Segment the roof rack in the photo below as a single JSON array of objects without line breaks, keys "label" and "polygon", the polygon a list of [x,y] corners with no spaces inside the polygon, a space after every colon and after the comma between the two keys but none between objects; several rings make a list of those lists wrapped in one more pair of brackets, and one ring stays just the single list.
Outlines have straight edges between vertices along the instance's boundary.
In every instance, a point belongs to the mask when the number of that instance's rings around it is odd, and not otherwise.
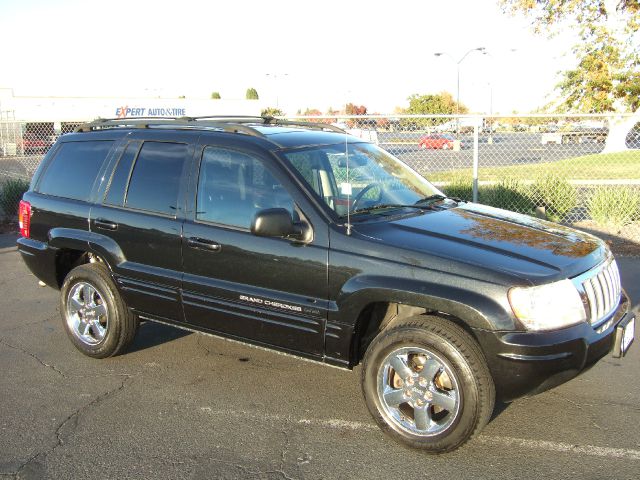
[{"label": "roof rack", "polygon": [[347,133],[342,129],[334,125],[320,122],[313,122],[295,121],[279,119],[274,117],[263,117],[265,124],[273,125],[292,126],[299,126],[314,129],[321,130],[325,130],[325,129],[344,134]]},{"label": "roof rack", "polygon": [[99,119],[83,124],[76,128],[75,132],[88,132],[112,128],[158,128],[169,127],[185,129],[213,129],[233,133],[243,133],[254,136],[265,136],[254,127],[262,125],[296,126],[319,130],[329,130],[339,133],[347,133],[340,128],[330,124],[311,122],[292,121],[280,119],[268,116],[208,116],[188,117],[139,117]]},{"label": "roof rack", "polygon": [[116,128],[139,128],[144,129],[169,127],[185,129],[213,129],[233,133],[243,133],[254,136],[264,136],[255,129],[243,124],[251,118],[254,122],[262,117],[223,117],[210,121],[199,121],[192,117],[133,117],[121,119],[98,119],[80,126],[74,131],[79,132],[88,132],[105,129]]}]

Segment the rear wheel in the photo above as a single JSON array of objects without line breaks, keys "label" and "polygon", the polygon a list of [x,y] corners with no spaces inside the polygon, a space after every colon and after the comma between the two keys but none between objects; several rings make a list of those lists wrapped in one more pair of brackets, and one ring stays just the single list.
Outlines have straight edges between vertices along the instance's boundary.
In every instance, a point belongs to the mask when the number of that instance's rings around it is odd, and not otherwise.
[{"label": "rear wheel", "polygon": [[489,419],[493,411],[495,391],[492,379],[482,353],[474,339],[461,328],[439,317],[419,316],[408,320],[381,333],[370,345],[364,359],[362,386],[367,405],[372,415],[383,431],[406,445],[436,453],[451,451],[459,447],[482,429]]},{"label": "rear wheel", "polygon": [[75,267],[66,277],[61,290],[61,314],[64,328],[75,347],[86,355],[97,358],[106,358],[122,352],[134,338],[139,321],[127,308],[119,294],[106,268],[98,262]]}]

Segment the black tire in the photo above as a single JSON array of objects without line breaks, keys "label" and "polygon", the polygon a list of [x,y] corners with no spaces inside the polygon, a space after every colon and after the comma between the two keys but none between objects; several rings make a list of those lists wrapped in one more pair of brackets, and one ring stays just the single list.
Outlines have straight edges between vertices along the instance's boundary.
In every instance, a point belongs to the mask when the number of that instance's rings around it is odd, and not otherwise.
[{"label": "black tire", "polygon": [[63,325],[73,345],[84,354],[96,358],[107,358],[121,353],[132,341],[138,329],[139,319],[130,312],[120,295],[106,267],[99,263],[91,263],[76,267],[67,275],[61,288],[60,309]]},{"label": "black tire", "polygon": [[[482,430],[492,416],[495,399],[495,387],[483,354],[477,342],[464,330],[451,322],[439,317],[422,315],[410,318],[392,326],[378,335],[369,346],[364,358],[362,373],[362,389],[368,409],[382,430],[396,440],[410,447],[422,449],[431,453],[444,453],[456,449]],[[409,364],[406,377],[396,373],[389,360],[403,369]],[[422,362],[422,370],[414,370],[410,363],[416,360]],[[402,362],[406,352],[407,359],[414,359],[398,365],[399,358]],[[412,375],[420,381],[419,385],[408,379]],[[426,417],[429,427],[423,429]],[[390,379],[394,379],[392,384],[385,383]],[[390,404],[407,401],[396,406]],[[427,412],[419,415],[418,409]]]}]

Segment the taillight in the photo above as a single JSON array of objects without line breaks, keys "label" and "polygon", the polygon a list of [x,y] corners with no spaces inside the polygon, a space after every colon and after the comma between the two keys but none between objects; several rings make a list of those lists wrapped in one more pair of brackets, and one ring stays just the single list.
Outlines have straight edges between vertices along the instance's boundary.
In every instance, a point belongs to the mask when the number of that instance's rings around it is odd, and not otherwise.
[{"label": "taillight", "polygon": [[31,206],[29,202],[21,200],[19,206],[19,210],[18,215],[19,221],[20,233],[23,237],[28,238],[30,237],[30,230],[31,210]]}]

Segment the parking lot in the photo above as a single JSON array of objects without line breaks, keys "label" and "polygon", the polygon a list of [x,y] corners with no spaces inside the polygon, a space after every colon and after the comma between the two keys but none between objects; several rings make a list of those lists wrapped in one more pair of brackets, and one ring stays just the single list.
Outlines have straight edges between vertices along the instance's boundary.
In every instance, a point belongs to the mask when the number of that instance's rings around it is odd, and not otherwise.
[{"label": "parking lot", "polygon": [[[492,143],[488,143],[488,135],[484,134],[479,137],[478,149],[479,167],[492,167],[553,162],[578,156],[600,153],[604,147],[603,143],[591,141],[579,144],[558,145],[554,144],[541,145],[541,134],[523,133],[494,133],[492,137]],[[461,151],[421,149],[417,143],[422,134],[415,132],[401,132],[396,134],[383,133],[379,134],[380,146],[415,169],[426,174],[463,168],[470,168],[473,164],[473,136],[468,134],[461,136],[462,147]]]},{"label": "parking lot", "polygon": [[[492,143],[488,144],[488,134],[483,134],[479,139],[479,158],[481,167],[494,166],[522,165],[545,162],[552,162],[577,156],[594,154],[602,151],[605,144],[591,141],[578,145],[541,145],[541,134],[521,133],[494,133],[492,137]],[[415,169],[426,174],[441,171],[471,167],[473,163],[473,137],[469,134],[461,135],[462,147],[461,151],[421,149],[417,143],[424,133],[416,132],[380,132],[378,138],[380,146]],[[30,178],[43,155],[0,156],[0,176]]]},{"label": "parking lot", "polygon": [[[106,360],[94,360],[80,354],[66,338],[59,316],[57,291],[41,287],[23,265],[14,247],[15,235],[0,236],[0,475],[19,478],[226,478],[287,479],[344,478],[534,478],[636,479],[640,470],[640,379],[640,341],[622,361],[607,357],[586,374],[548,393],[499,407],[481,436],[453,454],[431,456],[399,446],[381,433],[368,414],[359,389],[360,369],[348,372],[211,337],[149,323],[143,324],[132,347],[126,354]],[[640,298],[640,258],[619,258],[622,278],[637,311]]]}]

